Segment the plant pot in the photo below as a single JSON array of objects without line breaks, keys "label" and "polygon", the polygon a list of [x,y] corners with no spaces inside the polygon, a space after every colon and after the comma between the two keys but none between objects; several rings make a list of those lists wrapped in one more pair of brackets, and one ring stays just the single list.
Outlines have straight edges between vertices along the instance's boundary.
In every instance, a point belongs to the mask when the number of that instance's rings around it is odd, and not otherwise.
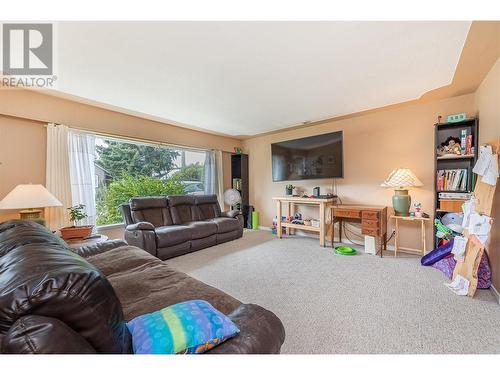
[{"label": "plant pot", "polygon": [[93,226],[94,225],[90,225],[88,226],[77,226],[65,227],[60,229],[61,235],[64,240],[72,239],[77,238],[84,238],[90,236],[92,232]]},{"label": "plant pot", "polygon": [[291,196],[293,192],[293,189],[287,188],[285,188],[286,194],[287,196]]}]

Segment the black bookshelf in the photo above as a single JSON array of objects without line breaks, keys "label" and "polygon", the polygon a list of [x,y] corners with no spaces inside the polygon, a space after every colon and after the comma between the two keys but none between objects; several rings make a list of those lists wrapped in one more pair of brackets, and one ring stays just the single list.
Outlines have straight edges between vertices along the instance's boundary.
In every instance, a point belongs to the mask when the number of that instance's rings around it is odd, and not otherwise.
[{"label": "black bookshelf", "polygon": [[244,218],[244,225],[246,229],[247,223],[249,207],[249,180],[248,159],[248,155],[244,154],[231,154],[231,174],[232,188],[237,190],[241,193],[242,202],[235,207],[234,208],[242,211]]},{"label": "black bookshelf", "polygon": [[[434,216],[437,220],[450,211],[444,210],[440,208],[439,193],[442,192],[465,193],[469,193],[473,192],[476,180],[476,177],[472,170],[477,159],[479,151],[478,143],[479,135],[479,122],[477,118],[470,118],[459,122],[447,123],[438,123],[434,125],[435,129],[434,168]],[[458,155],[454,157],[442,157],[437,155],[437,150],[440,146],[448,137],[452,136],[461,139],[461,130],[467,130],[467,135],[472,134],[471,155]],[[454,169],[467,169],[467,177],[466,188],[462,190],[438,190],[438,170],[452,170]],[[436,236],[437,229],[434,226],[434,240],[435,246],[438,246],[439,240]]]}]

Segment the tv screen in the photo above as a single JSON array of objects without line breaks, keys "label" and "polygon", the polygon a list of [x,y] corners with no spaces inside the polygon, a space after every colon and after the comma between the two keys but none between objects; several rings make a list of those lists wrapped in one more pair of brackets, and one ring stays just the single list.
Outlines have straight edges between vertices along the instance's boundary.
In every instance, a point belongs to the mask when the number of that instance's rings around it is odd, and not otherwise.
[{"label": "tv screen", "polygon": [[332,178],[343,177],[343,136],[342,131],[336,132],[287,141],[272,144],[272,169],[273,181]]}]

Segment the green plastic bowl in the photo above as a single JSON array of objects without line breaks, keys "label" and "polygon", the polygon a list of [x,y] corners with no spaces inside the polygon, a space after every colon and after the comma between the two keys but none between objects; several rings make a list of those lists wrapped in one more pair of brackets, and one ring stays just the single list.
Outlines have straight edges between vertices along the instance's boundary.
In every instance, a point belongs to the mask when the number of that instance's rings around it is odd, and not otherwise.
[{"label": "green plastic bowl", "polygon": [[356,255],[356,250],[350,247],[344,246],[339,246],[335,248],[335,253],[341,255],[345,255],[349,256]]}]

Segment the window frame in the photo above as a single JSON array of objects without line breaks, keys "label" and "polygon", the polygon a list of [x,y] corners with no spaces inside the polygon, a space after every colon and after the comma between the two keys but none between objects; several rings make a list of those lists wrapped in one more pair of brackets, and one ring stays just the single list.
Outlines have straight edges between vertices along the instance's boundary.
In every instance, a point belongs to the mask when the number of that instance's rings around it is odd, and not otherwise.
[{"label": "window frame", "polygon": [[[144,139],[135,138],[109,134],[93,132],[89,131],[81,130],[82,131],[94,135],[96,139],[107,140],[118,142],[128,143],[146,146],[158,146],[173,149],[177,151],[183,151],[198,152],[200,153],[213,151],[213,149],[208,148],[204,148],[194,147],[172,144]],[[118,223],[94,225],[98,232],[101,230],[110,230],[122,228],[125,228],[125,222],[123,221]],[[94,192],[94,196],[97,194]]]}]

